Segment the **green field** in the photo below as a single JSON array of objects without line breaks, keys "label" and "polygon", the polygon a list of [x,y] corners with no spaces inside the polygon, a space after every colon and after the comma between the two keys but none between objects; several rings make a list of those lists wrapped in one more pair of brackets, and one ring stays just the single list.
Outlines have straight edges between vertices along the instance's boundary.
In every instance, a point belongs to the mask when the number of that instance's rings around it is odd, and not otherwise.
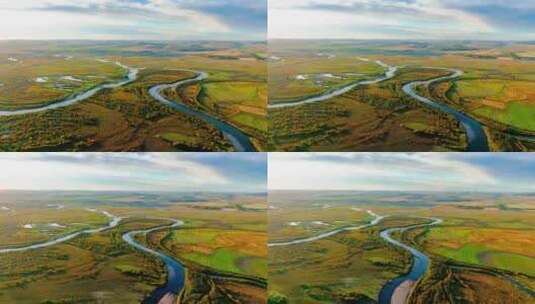
[{"label": "green field", "polygon": [[[535,276],[535,256],[526,245],[535,242],[533,235],[533,227],[526,222],[532,217],[529,213],[524,216],[519,212],[511,212],[498,216],[491,212],[483,211],[473,212],[468,218],[455,218],[445,223],[446,227],[431,230],[426,235],[426,246],[432,252],[443,257],[464,263],[484,266],[517,273],[521,273],[531,276]],[[478,215],[488,220],[484,227],[480,227],[476,231],[473,227],[478,224],[470,217]]]},{"label": "green field", "polygon": [[266,266],[265,257],[267,253],[264,245],[266,236],[265,232],[252,230],[227,230],[221,229],[217,230],[207,229],[183,229],[185,230],[175,231],[172,236],[163,240],[164,248],[173,252],[184,260],[219,271],[259,277],[266,277]]},{"label": "green field", "polygon": [[524,129],[531,131],[535,131],[535,106],[528,104],[524,102],[509,102],[504,110],[499,110],[489,107],[483,107],[476,110],[473,112],[477,115],[480,115],[498,122],[514,127]]}]

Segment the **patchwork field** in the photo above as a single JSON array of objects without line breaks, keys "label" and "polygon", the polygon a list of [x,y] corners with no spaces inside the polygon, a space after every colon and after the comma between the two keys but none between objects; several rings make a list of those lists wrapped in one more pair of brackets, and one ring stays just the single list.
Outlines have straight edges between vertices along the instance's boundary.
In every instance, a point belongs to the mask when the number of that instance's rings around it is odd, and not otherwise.
[{"label": "patchwork field", "polygon": [[194,84],[165,92],[166,97],[177,102],[182,102],[229,122],[252,136],[253,141],[256,146],[263,149],[268,130],[267,109],[267,87],[266,83],[267,73],[264,61],[245,57],[243,53],[225,56],[224,59],[209,57],[189,56],[185,61],[188,65],[184,65],[183,60],[177,60],[176,65],[181,68],[189,68],[208,72],[208,79],[201,84]]}]

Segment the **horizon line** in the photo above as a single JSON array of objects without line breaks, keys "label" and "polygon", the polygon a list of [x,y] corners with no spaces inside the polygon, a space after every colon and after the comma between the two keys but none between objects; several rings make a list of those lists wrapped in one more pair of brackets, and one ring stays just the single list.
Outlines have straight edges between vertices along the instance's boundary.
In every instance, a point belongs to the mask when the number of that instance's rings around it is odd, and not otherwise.
[{"label": "horizon line", "polygon": [[535,194],[535,191],[529,192],[531,191],[492,191],[470,190],[461,190],[457,191],[453,190],[367,190],[345,189],[323,189],[319,190],[305,189],[268,189],[268,193],[274,191],[302,192],[368,192],[372,193],[385,192],[391,192],[420,193],[473,193],[496,194]]},{"label": "horizon line", "polygon": [[94,189],[33,189],[0,189],[0,192],[51,192],[55,191],[60,192],[106,192],[127,193],[131,193],[135,192],[142,193],[206,193],[225,194],[232,193],[255,194],[260,194],[267,193],[267,191],[231,191],[197,190],[179,190],[175,191],[167,190],[116,190]]},{"label": "horizon line", "polygon": [[143,42],[147,41],[154,42],[179,42],[190,41],[223,42],[267,42],[267,37],[265,40],[259,39],[210,39],[206,38],[200,39],[147,39],[110,39],[102,38],[104,39],[90,38],[83,39],[73,38],[56,38],[42,39],[20,38],[0,38],[0,41],[107,41],[124,42],[128,41]]},{"label": "horizon line", "polygon": [[489,42],[535,42],[535,37],[531,39],[490,39],[468,38],[326,38],[307,38],[273,37],[268,37],[268,41],[273,40],[288,40],[319,41],[382,41],[466,41]]}]

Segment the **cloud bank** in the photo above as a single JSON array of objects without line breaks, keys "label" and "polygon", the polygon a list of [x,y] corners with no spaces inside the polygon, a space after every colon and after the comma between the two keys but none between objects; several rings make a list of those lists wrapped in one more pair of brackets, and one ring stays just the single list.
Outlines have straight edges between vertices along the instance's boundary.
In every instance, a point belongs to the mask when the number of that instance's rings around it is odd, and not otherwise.
[{"label": "cloud bank", "polygon": [[77,153],[3,153],[0,157],[0,166],[2,170],[0,177],[0,189],[9,190],[80,190],[147,191],[172,191],[261,192],[266,192],[267,174],[266,153],[249,153],[239,154],[217,153]]},{"label": "cloud bank", "polygon": [[0,0],[0,39],[101,39],[124,40],[186,40],[205,39],[228,40],[265,40],[267,23],[267,0],[205,0],[201,1],[191,0],[82,0],[78,1],[64,0],[20,0],[14,1]]},{"label": "cloud bank", "polygon": [[535,39],[535,1],[474,0],[340,0],[270,0],[269,21],[269,38],[327,38],[382,39],[456,39],[497,40],[526,40]]},{"label": "cloud bank", "polygon": [[296,154],[286,153],[269,154],[269,174],[268,189],[273,190],[348,190],[371,191],[440,191],[525,192],[535,191],[535,157],[530,154],[466,154],[444,153],[315,153]]}]

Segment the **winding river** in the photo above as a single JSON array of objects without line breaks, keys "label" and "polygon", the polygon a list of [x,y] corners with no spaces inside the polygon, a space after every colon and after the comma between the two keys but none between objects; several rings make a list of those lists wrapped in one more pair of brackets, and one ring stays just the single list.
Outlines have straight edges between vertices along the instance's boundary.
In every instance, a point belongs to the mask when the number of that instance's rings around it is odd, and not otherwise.
[{"label": "winding river", "polygon": [[[162,84],[151,87],[149,90],[151,96],[161,103],[189,116],[192,116],[202,120],[218,129],[232,144],[237,152],[255,152],[256,150],[249,137],[237,128],[214,117],[206,113],[192,109],[183,104],[179,104],[168,100],[160,94],[163,90],[202,81],[208,78],[207,73],[188,70],[181,70],[184,71],[197,73],[196,77],[180,81],[170,84]],[[129,71],[127,77],[119,82],[102,84],[83,92],[54,103],[39,107],[9,111],[0,111],[0,116],[12,116],[36,113],[66,107],[90,98],[102,90],[116,88],[134,82],[138,77],[139,69],[126,66],[117,61],[115,64]],[[104,60],[99,60],[102,62],[108,62]]]},{"label": "winding river", "polygon": [[413,256],[413,262],[409,273],[403,275],[388,282],[381,290],[379,296],[379,304],[400,304],[405,303],[407,298],[417,281],[422,278],[429,266],[429,258],[424,254],[416,249],[405,244],[391,237],[391,234],[395,232],[400,232],[402,233],[414,229],[428,226],[432,226],[442,224],[443,220],[436,218],[429,218],[433,222],[426,224],[420,224],[406,227],[396,228],[392,228],[385,230],[380,233],[381,238],[394,245],[410,252]]},{"label": "winding river", "polygon": [[381,216],[376,214],[372,211],[368,209],[367,213],[375,218],[368,224],[352,227],[346,227],[327,232],[311,237],[299,239],[294,240],[286,242],[282,242],[268,243],[268,247],[274,247],[287,246],[305,243],[312,242],[332,236],[345,231],[351,231],[364,229],[372,226],[376,225],[382,221],[386,216]]},{"label": "winding river", "polygon": [[173,222],[171,225],[162,226],[145,230],[133,231],[126,233],[122,236],[123,240],[133,247],[138,250],[160,258],[165,264],[167,269],[168,275],[166,284],[153,291],[150,296],[143,301],[143,304],[150,304],[159,303],[163,298],[174,299],[178,297],[184,286],[185,278],[185,270],[184,266],[172,258],[164,254],[144,246],[135,240],[135,236],[140,235],[145,235],[156,231],[175,228],[183,225],[183,222],[175,219],[161,219],[164,220],[169,220]]},{"label": "winding river", "polygon": [[84,234],[93,234],[102,232],[110,229],[115,227],[119,224],[122,219],[121,217],[116,217],[108,212],[104,211],[102,213],[111,219],[108,225],[104,227],[95,229],[90,229],[77,232],[55,239],[50,240],[45,242],[22,247],[4,248],[0,248],[0,254],[19,252],[21,252],[43,248],[51,246],[65,242]]},{"label": "winding river", "polygon": [[387,70],[385,73],[377,78],[372,80],[366,80],[355,82],[349,84],[336,89],[330,90],[322,94],[313,96],[306,97],[301,99],[297,99],[281,103],[268,104],[268,109],[272,109],[292,107],[313,103],[324,101],[344,94],[349,92],[359,86],[366,85],[376,84],[393,78],[396,74],[398,67],[390,66],[381,61],[377,60],[376,63]]},{"label": "winding river", "polygon": [[[122,239],[137,250],[153,255],[161,259],[165,264],[168,272],[168,276],[166,284],[152,292],[150,296],[142,302],[145,304],[159,303],[162,298],[174,299],[178,296],[184,285],[185,269],[181,264],[172,258],[164,254],[143,246],[135,240],[135,236],[142,234],[144,235],[156,231],[178,227],[183,225],[183,222],[175,219],[161,219],[173,221],[171,225],[162,226],[145,230],[132,231],[124,234]],[[123,218],[115,216],[106,211],[101,212],[111,220],[108,225],[102,228],[90,229],[77,232],[55,239],[50,240],[45,242],[23,247],[5,248],[0,248],[0,254],[23,252],[53,246],[70,240],[82,235],[100,233],[118,226]]]},{"label": "winding river", "polygon": [[256,150],[250,140],[250,138],[237,128],[204,112],[195,110],[181,103],[177,103],[169,100],[162,96],[161,92],[168,89],[172,89],[204,80],[208,78],[207,72],[197,72],[189,70],[181,70],[184,71],[197,73],[197,76],[170,84],[162,84],[151,87],[149,90],[151,96],[161,103],[178,111],[184,114],[195,117],[202,120],[211,125],[223,133],[223,134],[233,145],[236,151],[241,152],[255,152]]},{"label": "winding river", "polygon": [[[427,69],[447,70],[453,74],[425,81],[413,81],[403,86],[403,92],[420,102],[433,108],[451,115],[460,122],[467,134],[468,142],[468,151],[475,152],[489,152],[488,140],[481,123],[465,114],[445,104],[437,102],[416,93],[415,88],[422,85],[427,86],[437,82],[454,79],[459,77],[463,74],[463,70],[455,69],[428,67],[423,67]],[[345,94],[359,86],[365,85],[376,84],[395,77],[399,67],[391,66],[377,59],[376,63],[386,69],[385,74],[373,80],[368,80],[352,83],[337,89],[331,90],[319,95],[312,96],[281,103],[269,104],[268,108],[272,109],[299,106],[305,104],[320,102]],[[364,58],[359,58],[359,60],[368,61]]]},{"label": "winding river", "polygon": [[468,144],[468,150],[471,152],[488,152],[489,148],[487,138],[482,126],[479,122],[465,114],[445,104],[437,102],[423,96],[417,94],[415,90],[416,87],[423,85],[427,87],[434,83],[446,80],[454,79],[460,77],[463,73],[463,71],[456,69],[440,68],[428,67],[428,69],[433,69],[446,70],[452,72],[451,75],[439,77],[428,81],[413,81],[403,86],[403,91],[410,96],[418,101],[427,105],[433,108],[449,114],[455,117],[462,125],[467,132]]},{"label": "winding river", "polygon": [[66,107],[82,101],[87,99],[93,96],[100,91],[104,89],[108,89],[115,88],[131,83],[137,79],[139,71],[139,69],[129,67],[120,63],[121,62],[115,62],[115,64],[129,71],[126,78],[118,82],[114,83],[107,83],[99,85],[86,91],[67,98],[60,101],[49,104],[44,106],[27,109],[16,110],[10,111],[0,111],[0,116],[11,116],[28,114],[37,113],[50,110]]}]

